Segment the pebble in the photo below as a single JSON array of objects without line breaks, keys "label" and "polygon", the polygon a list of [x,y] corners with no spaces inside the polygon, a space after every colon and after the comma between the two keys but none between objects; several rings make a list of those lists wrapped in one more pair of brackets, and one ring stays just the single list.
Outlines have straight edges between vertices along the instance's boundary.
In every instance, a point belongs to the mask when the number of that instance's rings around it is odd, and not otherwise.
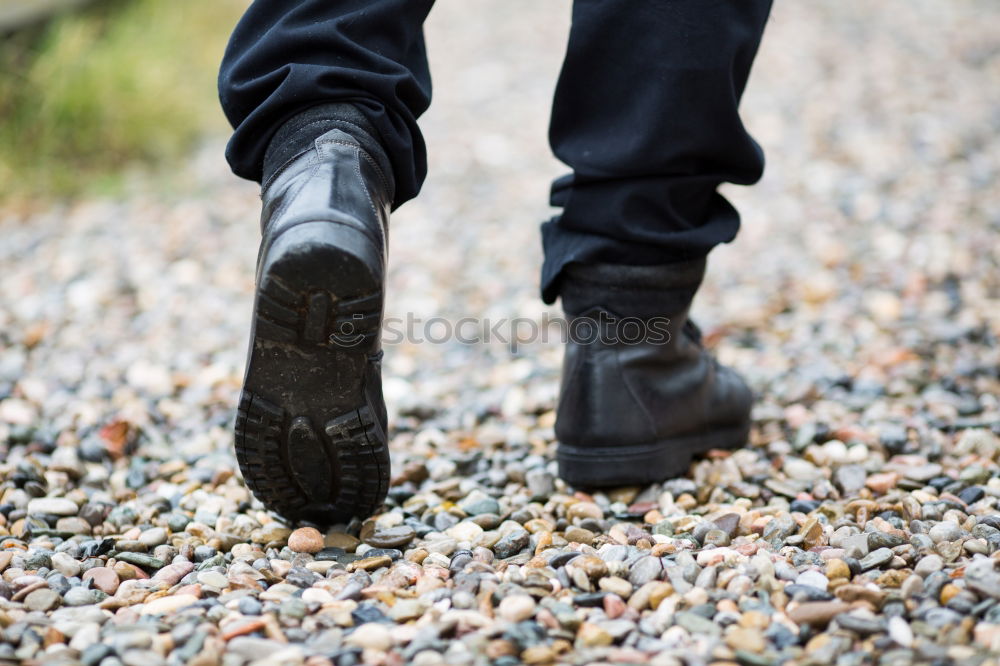
[{"label": "pebble", "polygon": [[467,515],[474,516],[484,514],[500,514],[500,503],[494,498],[487,495],[481,491],[475,490],[464,499],[458,505]]},{"label": "pebble", "polygon": [[84,606],[99,603],[109,596],[104,592],[98,589],[85,589],[81,587],[71,587],[65,594],[63,598],[63,603],[67,606]]},{"label": "pebble", "polygon": [[114,595],[118,588],[120,583],[119,575],[112,569],[105,567],[94,567],[86,571],[83,576],[84,580],[91,580],[93,587],[109,595]]},{"label": "pebble", "polygon": [[628,580],[634,586],[639,587],[659,577],[663,570],[662,564],[659,558],[649,556],[645,556],[636,561],[631,567]]},{"label": "pebble", "polygon": [[633,589],[633,585],[629,582],[616,576],[610,576],[599,579],[599,588],[604,591],[609,592],[623,599],[627,599],[631,596]]},{"label": "pebble", "polygon": [[245,596],[239,599],[237,606],[240,613],[244,615],[258,615],[263,611],[263,606],[256,598]]},{"label": "pebble", "polygon": [[767,645],[764,635],[759,630],[746,628],[738,626],[727,632],[725,640],[727,645],[734,650],[740,650],[758,654],[764,651]]},{"label": "pebble", "polygon": [[426,610],[425,605],[418,600],[410,599],[397,600],[390,610],[389,616],[393,621],[400,622],[405,622],[418,619],[423,615]]},{"label": "pebble", "polygon": [[878,618],[868,617],[858,614],[852,614],[848,613],[839,615],[835,618],[838,628],[853,632],[862,636],[868,636],[886,631],[885,622]]},{"label": "pebble", "polygon": [[902,617],[897,615],[889,618],[888,627],[889,637],[901,646],[907,648],[913,646],[913,631]]},{"label": "pebble", "polygon": [[860,566],[863,571],[867,571],[884,565],[893,559],[893,552],[887,548],[879,548],[866,556],[860,560]]},{"label": "pebble", "polygon": [[120,580],[130,580],[140,578],[148,578],[149,576],[140,568],[126,562],[117,561],[112,568],[114,572]]},{"label": "pebble", "polygon": [[152,576],[152,581],[161,582],[171,585],[177,584],[182,578],[194,570],[194,564],[190,562],[177,562],[163,567]]},{"label": "pebble", "polygon": [[500,617],[509,622],[519,622],[528,619],[534,614],[536,606],[535,602],[529,595],[523,595],[518,594],[502,598],[498,607],[498,613]]},{"label": "pebble", "polygon": [[870,475],[864,484],[877,495],[884,495],[897,485],[899,475],[893,472],[879,473]]},{"label": "pebble", "polygon": [[803,603],[788,612],[788,616],[794,623],[802,625],[810,625],[816,627],[823,628],[834,618],[847,611],[851,608],[849,604],[839,601],[816,601]]},{"label": "pebble", "polygon": [[570,526],[565,530],[564,537],[568,542],[574,543],[579,543],[585,545],[592,545],[596,535],[592,531],[576,526]]},{"label": "pebble", "polygon": [[807,585],[821,590],[826,591],[829,584],[829,579],[820,572],[813,570],[808,570],[798,575],[796,579],[796,584],[803,585]]},{"label": "pebble", "polygon": [[596,624],[586,622],[581,624],[576,636],[577,642],[584,647],[601,647],[611,645],[614,639],[610,633]]},{"label": "pebble", "polygon": [[720,627],[711,620],[691,611],[684,611],[677,613],[674,617],[674,621],[678,626],[682,627],[692,634],[699,636],[717,636],[721,631]]},{"label": "pebble", "polygon": [[[658,609],[661,602],[671,596],[675,591],[673,587],[670,583],[653,581],[643,586],[640,591],[644,592],[650,608],[654,610]],[[637,602],[637,606],[640,600],[638,592],[633,597]]]},{"label": "pebble", "polygon": [[528,546],[530,536],[528,532],[523,530],[517,530],[500,539],[494,546],[493,549],[498,558],[505,559],[513,556],[519,553]]},{"label": "pebble", "polygon": [[162,544],[166,543],[168,535],[167,530],[161,527],[156,527],[145,531],[140,535],[138,541],[146,547],[149,548],[154,548]]},{"label": "pebble", "polygon": [[82,567],[80,562],[65,553],[58,552],[52,555],[51,560],[52,567],[67,577],[73,577],[80,574]]},{"label": "pebble", "polygon": [[361,542],[359,539],[349,534],[338,532],[329,532],[324,538],[324,547],[343,549],[346,553],[353,553]]},{"label": "pebble", "polygon": [[957,524],[946,521],[935,525],[929,530],[928,534],[935,543],[948,542],[956,541],[962,538],[964,532]]},{"label": "pebble", "polygon": [[92,530],[92,524],[82,517],[71,516],[67,517],[59,518],[56,524],[56,530],[60,532],[65,532],[78,535],[89,535]]},{"label": "pebble", "polygon": [[829,580],[840,579],[847,579],[851,578],[851,573],[849,565],[842,559],[838,558],[834,558],[827,561],[826,568],[826,576]]},{"label": "pebble", "polygon": [[143,553],[133,552],[119,552],[116,556],[117,559],[143,568],[149,570],[159,570],[164,568],[165,564],[163,560]]},{"label": "pebble", "polygon": [[590,579],[595,580],[599,579],[608,574],[609,569],[606,563],[598,557],[594,556],[585,555],[572,560],[571,566],[575,569],[580,569]]},{"label": "pebble", "polygon": [[546,470],[538,468],[534,468],[525,473],[525,483],[529,491],[533,497],[547,498],[555,492],[555,476]]},{"label": "pebble", "polygon": [[390,631],[385,625],[378,623],[371,622],[359,625],[351,634],[346,637],[345,642],[349,645],[365,649],[369,649],[379,651],[386,651],[392,646],[392,640]]},{"label": "pebble", "polygon": [[977,560],[965,567],[964,579],[968,588],[985,596],[1000,599],[1000,574],[996,571],[993,560]]},{"label": "pebble", "polygon": [[264,544],[275,543],[282,543],[286,542],[292,533],[291,529],[279,523],[274,522],[270,522],[251,533],[251,537],[255,542]]},{"label": "pebble", "polygon": [[162,615],[171,613],[185,607],[190,606],[198,602],[198,597],[192,594],[177,594],[170,596],[165,596],[145,603],[142,608],[141,615]]},{"label": "pebble", "polygon": [[304,527],[295,530],[287,537],[288,547],[295,552],[312,554],[320,551],[324,546],[324,539],[322,534],[316,528],[310,527]]},{"label": "pebble", "polygon": [[942,570],[944,563],[941,557],[935,554],[927,554],[920,558],[917,562],[914,568],[914,573],[924,578],[935,572]]},{"label": "pebble", "polygon": [[203,571],[198,573],[197,577],[198,583],[219,589],[224,589],[229,586],[229,582],[224,574],[214,571]]},{"label": "pebble", "polygon": [[835,474],[835,479],[837,484],[845,494],[851,494],[857,493],[861,488],[865,487],[866,482],[871,483],[871,480],[862,466],[858,465],[842,465],[837,470]]},{"label": "pebble", "polygon": [[392,558],[384,555],[377,556],[359,559],[352,562],[348,565],[348,571],[359,571],[357,570],[372,571],[392,565]]},{"label": "pebble", "polygon": [[29,593],[24,599],[24,606],[29,610],[42,612],[51,610],[59,605],[61,601],[60,596],[57,592],[47,588],[39,588]]},{"label": "pebble", "polygon": [[376,548],[400,548],[410,543],[416,536],[415,530],[411,527],[404,525],[398,526],[376,531],[370,536],[366,538],[365,543]]},{"label": "pebble", "polygon": [[71,500],[63,498],[51,498],[45,497],[31,500],[28,504],[27,511],[29,515],[39,515],[72,516],[77,514],[79,510],[79,506]]},{"label": "pebble", "polygon": [[580,501],[573,504],[567,509],[567,518],[571,521],[587,519],[600,520],[604,517],[604,512],[595,504],[591,502]]}]

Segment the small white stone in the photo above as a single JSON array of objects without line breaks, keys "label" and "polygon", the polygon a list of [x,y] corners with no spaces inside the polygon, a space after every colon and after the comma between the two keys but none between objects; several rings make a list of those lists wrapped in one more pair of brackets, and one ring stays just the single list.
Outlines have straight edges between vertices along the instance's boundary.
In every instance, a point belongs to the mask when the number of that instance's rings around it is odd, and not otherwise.
[{"label": "small white stone", "polygon": [[936,524],[928,530],[928,535],[935,543],[939,543],[943,541],[956,541],[962,538],[964,532],[960,526],[953,522],[947,520]]},{"label": "small white stone", "polygon": [[366,649],[371,649],[381,651],[386,651],[391,647],[392,643],[390,631],[384,624],[371,622],[361,625],[345,639],[345,643],[349,645]]},{"label": "small white stone", "polygon": [[425,608],[424,604],[420,601],[416,599],[397,599],[396,602],[389,611],[389,617],[396,622],[404,622],[417,619],[423,615]]},{"label": "small white stone", "polygon": [[909,649],[913,645],[914,636],[910,627],[902,617],[894,616],[888,620],[888,636],[901,646]]},{"label": "small white stone", "polygon": [[28,514],[48,514],[60,516],[73,516],[77,514],[79,509],[76,503],[71,500],[64,498],[38,498],[31,500],[28,504]]},{"label": "small white stone", "polygon": [[429,565],[435,565],[440,567],[447,568],[450,564],[450,558],[440,553],[432,552],[424,559],[423,564],[425,567]]},{"label": "small white stone", "polygon": [[306,569],[319,574],[325,576],[328,571],[338,565],[338,563],[334,561],[315,561],[306,563]]},{"label": "small white stone", "polygon": [[412,657],[412,662],[413,666],[440,666],[446,664],[443,656],[439,653],[432,650],[422,650]]},{"label": "small white stone", "polygon": [[197,577],[198,583],[219,589],[224,589],[229,586],[229,582],[225,575],[216,571],[204,571],[198,573]]},{"label": "small white stone", "polygon": [[807,585],[818,588],[824,591],[827,590],[829,582],[828,578],[820,572],[813,570],[808,570],[798,575],[795,582],[801,585]]},{"label": "small white stone", "polygon": [[743,557],[736,551],[727,547],[716,547],[718,548],[705,549],[698,553],[696,559],[698,566],[710,566],[719,564],[727,560],[734,560]]},{"label": "small white stone", "polygon": [[868,448],[862,444],[854,444],[848,450],[847,461],[853,463],[861,463],[867,461],[870,454]]},{"label": "small white stone", "polygon": [[84,625],[75,631],[69,643],[70,648],[81,652],[90,646],[100,641],[100,625],[93,623]]},{"label": "small white stone", "polygon": [[64,552],[58,552],[52,555],[51,560],[53,568],[65,576],[70,577],[79,575],[81,570],[81,563]]},{"label": "small white stone", "polygon": [[928,554],[918,560],[914,568],[914,573],[924,578],[937,571],[940,571],[943,567],[944,563],[941,557],[935,554]]},{"label": "small white stone", "polygon": [[520,594],[516,594],[503,598],[498,607],[498,613],[502,619],[512,622],[519,622],[528,619],[534,614],[536,605],[534,599],[528,595]]},{"label": "small white stone", "polygon": [[403,524],[404,518],[403,514],[399,512],[390,512],[380,515],[376,521],[377,526],[382,529],[386,529],[398,526]]},{"label": "small white stone", "polygon": [[165,543],[166,543],[168,535],[166,529],[159,527],[154,527],[141,533],[138,540],[149,548],[154,548]]},{"label": "small white stone", "polygon": [[447,536],[460,542],[467,542],[472,543],[484,532],[483,528],[474,522],[466,520],[458,523],[444,531]]},{"label": "small white stone", "polygon": [[173,389],[173,383],[169,371],[166,367],[140,359],[132,364],[126,372],[126,381],[131,386],[155,395],[162,395],[169,394]]},{"label": "small white stone", "polygon": [[784,467],[784,471],[789,478],[797,480],[810,481],[818,479],[822,476],[822,471],[807,461],[797,458],[790,458],[785,461]]},{"label": "small white stone", "polygon": [[140,614],[145,615],[157,615],[170,613],[198,602],[198,597],[192,594],[181,594],[179,595],[167,596],[159,598],[144,604]]},{"label": "small white stone", "polygon": [[848,454],[848,449],[844,442],[837,440],[829,440],[822,447],[829,461],[833,463],[842,463],[847,460]]},{"label": "small white stone", "polygon": [[32,423],[36,419],[35,410],[29,402],[16,398],[8,398],[4,400],[0,400],[0,422],[26,426]]},{"label": "small white stone", "polygon": [[304,590],[301,596],[302,600],[308,603],[314,603],[325,604],[335,601],[334,596],[329,592],[323,589],[317,588],[309,588]]},{"label": "small white stone", "polygon": [[903,584],[899,587],[904,599],[911,599],[920,594],[924,589],[923,578],[916,574],[912,574],[904,580]]}]

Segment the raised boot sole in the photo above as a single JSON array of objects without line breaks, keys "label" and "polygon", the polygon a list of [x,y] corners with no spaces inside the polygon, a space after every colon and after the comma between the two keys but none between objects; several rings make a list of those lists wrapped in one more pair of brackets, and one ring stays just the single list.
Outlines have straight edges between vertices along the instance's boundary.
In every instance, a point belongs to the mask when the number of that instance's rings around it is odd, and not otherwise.
[{"label": "raised boot sole", "polygon": [[248,364],[236,420],[235,437],[237,459],[248,487],[266,507],[291,520],[329,524],[375,513],[384,500],[389,482],[389,459],[386,434],[380,420],[381,397],[369,395],[365,379],[377,371],[380,326],[383,304],[382,260],[373,242],[350,225],[327,222],[304,222],[284,231],[265,249],[258,275]]},{"label": "raised boot sole", "polygon": [[714,449],[728,449],[737,448],[746,444],[749,432],[749,423],[722,427],[703,433],[665,439],[657,442],[638,445],[577,446],[558,443],[557,456],[559,476],[570,485],[580,488],[611,487],[629,485],[643,485],[681,476],[687,473],[693,458]]}]

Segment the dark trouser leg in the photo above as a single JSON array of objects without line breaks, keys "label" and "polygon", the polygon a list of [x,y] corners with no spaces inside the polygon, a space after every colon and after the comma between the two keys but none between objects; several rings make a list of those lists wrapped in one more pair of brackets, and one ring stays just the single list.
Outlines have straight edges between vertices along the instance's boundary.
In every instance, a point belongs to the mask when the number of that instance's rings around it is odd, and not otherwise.
[{"label": "dark trouser leg", "polygon": [[392,163],[396,184],[395,206],[417,195],[426,173],[426,150],[415,120],[430,103],[431,85],[424,44],[422,25],[434,0],[255,0],[234,30],[221,65],[218,87],[223,108],[235,131],[225,153],[234,172],[244,178],[260,181],[265,153],[275,131],[291,117],[312,106],[330,102],[347,102],[356,106],[376,130]]},{"label": "dark trouser leg", "polygon": [[718,243],[732,241],[739,226],[738,212],[715,190],[722,183],[750,184],[759,179],[763,168],[763,153],[744,128],[738,114],[738,106],[769,12],[771,0],[575,0],[568,50],[555,94],[549,138],[554,152],[574,173],[553,183],[552,204],[563,208],[562,214],[542,226],[545,261],[542,277],[543,299],[554,302],[562,269],[571,262],[643,265],[662,264],[703,257]]}]

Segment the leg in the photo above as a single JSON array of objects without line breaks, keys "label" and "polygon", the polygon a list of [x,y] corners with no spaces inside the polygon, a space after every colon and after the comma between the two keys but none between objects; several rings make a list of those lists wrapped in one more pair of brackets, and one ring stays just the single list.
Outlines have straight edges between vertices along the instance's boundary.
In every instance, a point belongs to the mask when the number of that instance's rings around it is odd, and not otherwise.
[{"label": "leg", "polygon": [[542,226],[545,255],[542,282],[543,298],[552,303],[558,294],[575,330],[601,333],[567,342],[556,428],[560,475],[572,485],[593,486],[649,483],[685,473],[693,456],[715,448],[732,448],[747,442],[752,394],[737,373],[716,363],[701,344],[699,331],[688,319],[689,306],[703,276],[706,255],[715,244],[733,239],[738,226],[737,212],[715,189],[723,182],[750,184],[758,179],[764,166],[761,151],[744,129],[736,109],[769,11],[770,0],[576,0],[568,52],[555,97],[550,136],[555,153],[573,169],[573,174],[554,183],[552,203],[563,207],[562,215]]},{"label": "leg", "polygon": [[382,395],[380,333],[383,310],[389,210],[416,195],[426,171],[424,149],[415,119],[429,104],[430,88],[421,27],[433,0],[255,0],[235,30],[220,72],[220,97],[235,131],[226,154],[236,174],[262,182],[262,242],[257,264],[256,291],[247,366],[235,427],[235,452],[248,487],[270,509],[290,519],[332,524],[376,512],[387,494],[389,475],[385,406]]},{"label": "leg", "polygon": [[603,262],[629,264],[660,264],[704,257],[715,244],[732,240],[740,224],[736,211],[715,189],[723,182],[751,184],[761,177],[763,154],[742,125],[737,109],[769,11],[771,0],[576,0],[567,54],[555,94],[549,137],[554,153],[574,171],[553,183],[552,204],[563,208],[562,214],[543,226],[545,257],[542,279],[543,296],[548,303],[556,300],[560,272],[571,262]]},{"label": "leg", "polygon": [[421,26],[434,0],[255,0],[234,30],[221,65],[218,84],[222,106],[235,131],[227,149],[227,157],[236,175],[261,182],[264,157],[273,135],[284,122],[311,106],[334,101],[353,104],[374,128],[391,161],[396,183],[395,206],[415,196],[426,174],[426,152],[416,121],[430,103],[431,85]]}]

